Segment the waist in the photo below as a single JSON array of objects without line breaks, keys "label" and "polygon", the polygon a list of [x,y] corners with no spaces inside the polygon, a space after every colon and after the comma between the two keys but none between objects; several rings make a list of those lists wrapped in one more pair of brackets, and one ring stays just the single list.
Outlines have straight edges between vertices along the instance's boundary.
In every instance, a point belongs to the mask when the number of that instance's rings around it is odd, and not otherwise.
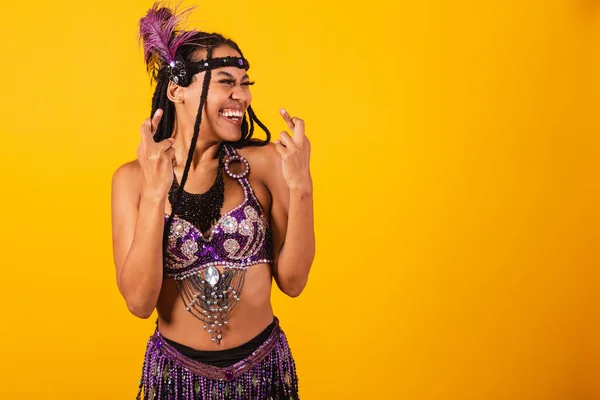
[{"label": "waist", "polygon": [[165,343],[169,345],[184,356],[190,359],[203,364],[224,368],[233,365],[250,356],[260,347],[277,335],[279,331],[279,321],[277,317],[273,317],[273,321],[268,325],[257,335],[248,341],[238,346],[222,350],[199,350],[177,342],[162,335],[157,329],[156,336],[160,335]]}]

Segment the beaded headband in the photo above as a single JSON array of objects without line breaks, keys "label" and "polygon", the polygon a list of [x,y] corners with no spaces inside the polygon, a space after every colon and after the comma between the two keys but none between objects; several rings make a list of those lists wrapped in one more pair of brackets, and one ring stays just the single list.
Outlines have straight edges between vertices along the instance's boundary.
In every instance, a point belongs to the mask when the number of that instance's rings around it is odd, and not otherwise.
[{"label": "beaded headband", "polygon": [[184,62],[179,60],[170,62],[168,66],[168,72],[169,80],[173,81],[176,84],[183,86],[187,86],[189,77],[194,75],[200,72],[228,66],[235,67],[242,69],[248,70],[250,66],[248,61],[244,58],[240,57],[222,57],[220,58],[213,58],[190,63],[188,63],[188,68],[186,69]]},{"label": "beaded headband", "polygon": [[249,64],[246,59],[239,57],[226,57],[203,60],[196,62],[186,62],[176,55],[178,48],[184,45],[198,45],[194,36],[199,32],[192,30],[181,30],[182,24],[193,8],[186,9],[180,12],[176,9],[172,10],[163,6],[160,2],[156,2],[144,17],[140,19],[139,39],[144,48],[144,57],[146,61],[148,71],[155,80],[160,70],[166,66],[168,79],[181,86],[187,86],[191,76],[199,72],[227,66],[232,66],[249,70]]}]

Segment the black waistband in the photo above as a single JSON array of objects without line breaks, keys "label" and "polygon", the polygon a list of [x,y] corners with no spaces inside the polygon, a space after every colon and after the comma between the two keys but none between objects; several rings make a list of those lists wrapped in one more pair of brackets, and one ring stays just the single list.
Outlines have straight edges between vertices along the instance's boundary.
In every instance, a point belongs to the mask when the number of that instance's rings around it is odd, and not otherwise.
[{"label": "black waistband", "polygon": [[185,356],[199,362],[209,365],[220,367],[228,367],[238,362],[252,354],[259,346],[265,342],[273,330],[277,322],[275,318],[272,323],[267,326],[262,332],[249,341],[239,346],[230,349],[220,350],[197,350],[169,339],[162,335],[162,339],[173,347]]}]

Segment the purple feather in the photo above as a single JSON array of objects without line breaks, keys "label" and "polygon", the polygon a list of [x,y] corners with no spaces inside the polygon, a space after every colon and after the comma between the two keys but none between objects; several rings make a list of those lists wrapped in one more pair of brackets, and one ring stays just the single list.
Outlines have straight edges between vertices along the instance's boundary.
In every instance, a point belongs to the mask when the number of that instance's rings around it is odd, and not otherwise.
[{"label": "purple feather", "polygon": [[168,63],[175,61],[175,55],[178,48],[196,34],[196,30],[182,31],[180,25],[187,17],[194,7],[178,12],[176,8],[172,10],[159,2],[156,2],[143,18],[139,20],[139,39],[142,43],[144,48],[144,55],[147,65],[148,71],[156,73],[162,61]]}]

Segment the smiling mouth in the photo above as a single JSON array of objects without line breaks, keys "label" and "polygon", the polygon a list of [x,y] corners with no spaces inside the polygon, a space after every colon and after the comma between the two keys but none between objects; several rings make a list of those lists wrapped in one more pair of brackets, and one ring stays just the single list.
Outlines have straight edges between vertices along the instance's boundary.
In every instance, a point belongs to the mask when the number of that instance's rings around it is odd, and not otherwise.
[{"label": "smiling mouth", "polygon": [[219,115],[230,121],[230,122],[237,123],[241,122],[244,116],[244,112],[237,110],[232,110],[227,109],[219,111]]}]

